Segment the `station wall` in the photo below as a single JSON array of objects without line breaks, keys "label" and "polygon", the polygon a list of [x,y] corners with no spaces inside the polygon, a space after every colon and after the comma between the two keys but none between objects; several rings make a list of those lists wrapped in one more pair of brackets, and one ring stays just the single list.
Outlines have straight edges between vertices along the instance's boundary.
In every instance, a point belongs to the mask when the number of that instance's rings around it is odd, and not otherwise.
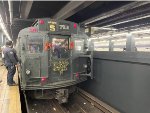
[{"label": "station wall", "polygon": [[126,52],[94,52],[94,76],[95,78],[93,80],[89,79],[85,82],[81,84],[80,83],[80,87],[102,100],[113,107],[117,109],[122,113],[150,113],[150,106],[149,108],[150,100],[150,53]]}]

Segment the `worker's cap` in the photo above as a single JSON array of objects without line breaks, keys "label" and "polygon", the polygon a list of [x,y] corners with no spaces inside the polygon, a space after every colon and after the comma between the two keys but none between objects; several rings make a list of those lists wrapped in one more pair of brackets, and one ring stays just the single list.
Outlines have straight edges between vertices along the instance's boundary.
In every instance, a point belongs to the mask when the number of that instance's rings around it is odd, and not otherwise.
[{"label": "worker's cap", "polygon": [[14,43],[13,42],[9,40],[9,41],[6,42],[7,47],[8,46],[10,46]]}]

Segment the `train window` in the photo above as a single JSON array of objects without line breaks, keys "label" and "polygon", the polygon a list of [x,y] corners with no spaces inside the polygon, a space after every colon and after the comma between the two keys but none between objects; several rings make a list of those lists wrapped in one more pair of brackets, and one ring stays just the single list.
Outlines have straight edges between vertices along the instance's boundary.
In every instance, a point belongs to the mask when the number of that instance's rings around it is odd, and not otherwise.
[{"label": "train window", "polygon": [[82,52],[83,52],[84,48],[84,40],[82,39],[78,40],[75,40],[75,51]]},{"label": "train window", "polygon": [[53,57],[60,58],[68,58],[69,56],[69,52],[68,54],[69,50],[68,52],[69,48],[69,42],[68,44],[69,40],[68,38],[54,38],[53,37],[52,42],[53,48],[52,46],[53,52]]},{"label": "train window", "polygon": [[41,38],[34,37],[36,38],[32,37],[31,39],[31,36],[28,40],[27,45],[27,49],[29,53],[39,53],[43,52],[43,39]]}]

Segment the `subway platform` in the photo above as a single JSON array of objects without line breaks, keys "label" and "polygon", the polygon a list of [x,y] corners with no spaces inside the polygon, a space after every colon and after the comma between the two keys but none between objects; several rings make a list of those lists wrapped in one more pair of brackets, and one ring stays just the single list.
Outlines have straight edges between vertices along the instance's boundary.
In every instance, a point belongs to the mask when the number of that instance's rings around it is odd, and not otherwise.
[{"label": "subway platform", "polygon": [[[22,113],[21,110],[21,104],[20,99],[19,86],[8,86],[7,83],[7,71],[5,67],[6,66],[0,66],[0,76],[2,80],[2,82],[0,84],[0,113]],[[18,75],[16,72],[14,79],[17,84],[18,82]]]}]

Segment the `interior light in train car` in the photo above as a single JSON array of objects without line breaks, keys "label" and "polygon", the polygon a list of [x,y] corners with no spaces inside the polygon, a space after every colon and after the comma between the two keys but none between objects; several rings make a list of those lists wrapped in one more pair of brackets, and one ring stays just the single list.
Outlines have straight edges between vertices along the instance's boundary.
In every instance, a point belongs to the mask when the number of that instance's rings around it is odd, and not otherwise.
[{"label": "interior light in train car", "polygon": [[75,22],[73,26],[75,27],[73,28],[77,28],[77,24]]},{"label": "interior light in train car", "polygon": [[44,20],[40,19],[39,22],[39,24],[44,24],[45,23]]}]

